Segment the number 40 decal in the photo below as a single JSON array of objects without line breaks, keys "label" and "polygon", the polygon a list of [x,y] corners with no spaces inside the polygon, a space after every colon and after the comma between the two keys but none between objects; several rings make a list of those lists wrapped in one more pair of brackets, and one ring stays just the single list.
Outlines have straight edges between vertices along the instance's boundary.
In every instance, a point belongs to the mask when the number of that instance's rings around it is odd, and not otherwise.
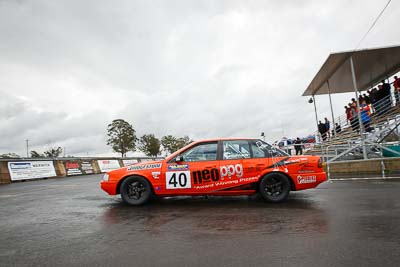
[{"label": "number 40 decal", "polygon": [[166,188],[169,189],[176,189],[191,188],[191,176],[190,171],[184,171],[180,172],[166,172]]}]

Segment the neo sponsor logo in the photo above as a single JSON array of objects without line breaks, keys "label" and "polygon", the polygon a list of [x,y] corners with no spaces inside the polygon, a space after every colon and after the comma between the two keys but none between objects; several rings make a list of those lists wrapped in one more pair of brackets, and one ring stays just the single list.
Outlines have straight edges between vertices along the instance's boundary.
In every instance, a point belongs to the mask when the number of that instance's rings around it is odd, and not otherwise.
[{"label": "neo sponsor logo", "polygon": [[192,173],[194,184],[200,184],[204,182],[217,181],[219,180],[219,173],[218,169],[214,168],[210,169],[206,169],[197,171],[193,171]]},{"label": "neo sponsor logo", "polygon": [[315,175],[305,176],[298,175],[297,178],[298,184],[313,183],[317,182],[316,181],[316,177]]},{"label": "neo sponsor logo", "polygon": [[232,176],[236,176],[237,178],[241,178],[243,175],[243,168],[242,164],[235,164],[237,165],[233,165],[221,166],[219,171],[217,168],[206,169],[192,172],[193,180],[194,184],[200,184],[206,182],[214,181],[215,182],[221,180],[219,179],[224,180],[225,177],[228,177],[230,180]]}]

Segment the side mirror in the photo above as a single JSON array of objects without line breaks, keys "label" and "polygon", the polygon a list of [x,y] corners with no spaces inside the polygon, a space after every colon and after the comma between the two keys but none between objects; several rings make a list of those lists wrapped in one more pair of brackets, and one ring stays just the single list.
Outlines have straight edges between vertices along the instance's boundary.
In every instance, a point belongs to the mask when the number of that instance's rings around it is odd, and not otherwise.
[{"label": "side mirror", "polygon": [[180,155],[175,158],[175,162],[178,162],[176,163],[181,162],[185,159],[182,158],[184,157]]}]

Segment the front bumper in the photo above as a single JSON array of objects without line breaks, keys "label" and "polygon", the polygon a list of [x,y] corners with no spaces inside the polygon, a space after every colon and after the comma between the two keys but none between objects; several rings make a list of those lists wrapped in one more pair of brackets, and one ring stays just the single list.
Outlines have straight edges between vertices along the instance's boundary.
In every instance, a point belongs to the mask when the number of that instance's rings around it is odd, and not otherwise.
[{"label": "front bumper", "polygon": [[116,195],[117,189],[117,182],[113,181],[103,181],[103,179],[100,183],[101,189],[108,193],[110,195]]}]

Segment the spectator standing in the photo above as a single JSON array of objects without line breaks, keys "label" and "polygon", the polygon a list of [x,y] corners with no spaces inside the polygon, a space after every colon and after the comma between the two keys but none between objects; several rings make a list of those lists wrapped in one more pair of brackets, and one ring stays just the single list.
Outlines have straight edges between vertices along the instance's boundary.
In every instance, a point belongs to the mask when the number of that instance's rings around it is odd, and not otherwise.
[{"label": "spectator standing", "polygon": [[383,98],[386,99],[382,102],[384,102],[384,110],[387,111],[391,105],[391,88],[389,83],[385,82],[385,80],[382,80],[382,87],[383,93],[382,91]]},{"label": "spectator standing", "polygon": [[294,143],[294,147],[296,152],[296,155],[302,155],[303,151],[302,153],[303,146],[302,142],[298,136]]},{"label": "spectator standing", "polygon": [[330,137],[330,122],[326,116],[325,118],[325,125],[326,131],[328,135],[329,139]]},{"label": "spectator standing", "polygon": [[361,93],[358,98],[360,105],[364,99],[363,95]]},{"label": "spectator standing", "polygon": [[377,90],[378,89],[374,88],[369,91],[369,97],[372,108],[372,112],[376,112],[375,105],[375,104],[377,100]]},{"label": "spectator standing", "polygon": [[344,106],[346,114],[347,123],[350,124],[351,118],[351,103],[349,103],[348,106]]},{"label": "spectator standing", "polygon": [[383,86],[379,84],[376,93],[377,100],[376,102],[375,109],[378,114],[379,115],[383,113],[385,103],[384,99],[385,95],[384,96]]},{"label": "spectator standing", "polygon": [[396,76],[394,76],[394,80],[393,84],[394,88],[394,92],[396,100],[396,105],[400,105],[400,79]]},{"label": "spectator standing", "polygon": [[342,131],[341,126],[337,123],[335,123],[335,127],[336,131],[337,134],[341,132]]},{"label": "spectator standing", "polygon": [[353,97],[352,101],[354,101],[351,104],[351,126],[353,131],[355,131],[359,129],[359,123],[357,109],[357,105],[355,100]]},{"label": "spectator standing", "polygon": [[369,96],[367,94],[363,94],[363,98],[366,102],[367,105],[370,105],[371,104]]},{"label": "spectator standing", "polygon": [[318,126],[318,130],[321,135],[322,140],[325,141],[327,136],[326,135],[326,129],[325,124],[324,124],[320,121],[319,120]]},{"label": "spectator standing", "polygon": [[371,130],[370,124],[371,120],[370,115],[370,107],[367,105],[365,100],[364,100],[361,105],[360,108],[360,113],[361,111],[360,117],[361,115],[361,120],[365,129],[366,132],[370,132]]}]

